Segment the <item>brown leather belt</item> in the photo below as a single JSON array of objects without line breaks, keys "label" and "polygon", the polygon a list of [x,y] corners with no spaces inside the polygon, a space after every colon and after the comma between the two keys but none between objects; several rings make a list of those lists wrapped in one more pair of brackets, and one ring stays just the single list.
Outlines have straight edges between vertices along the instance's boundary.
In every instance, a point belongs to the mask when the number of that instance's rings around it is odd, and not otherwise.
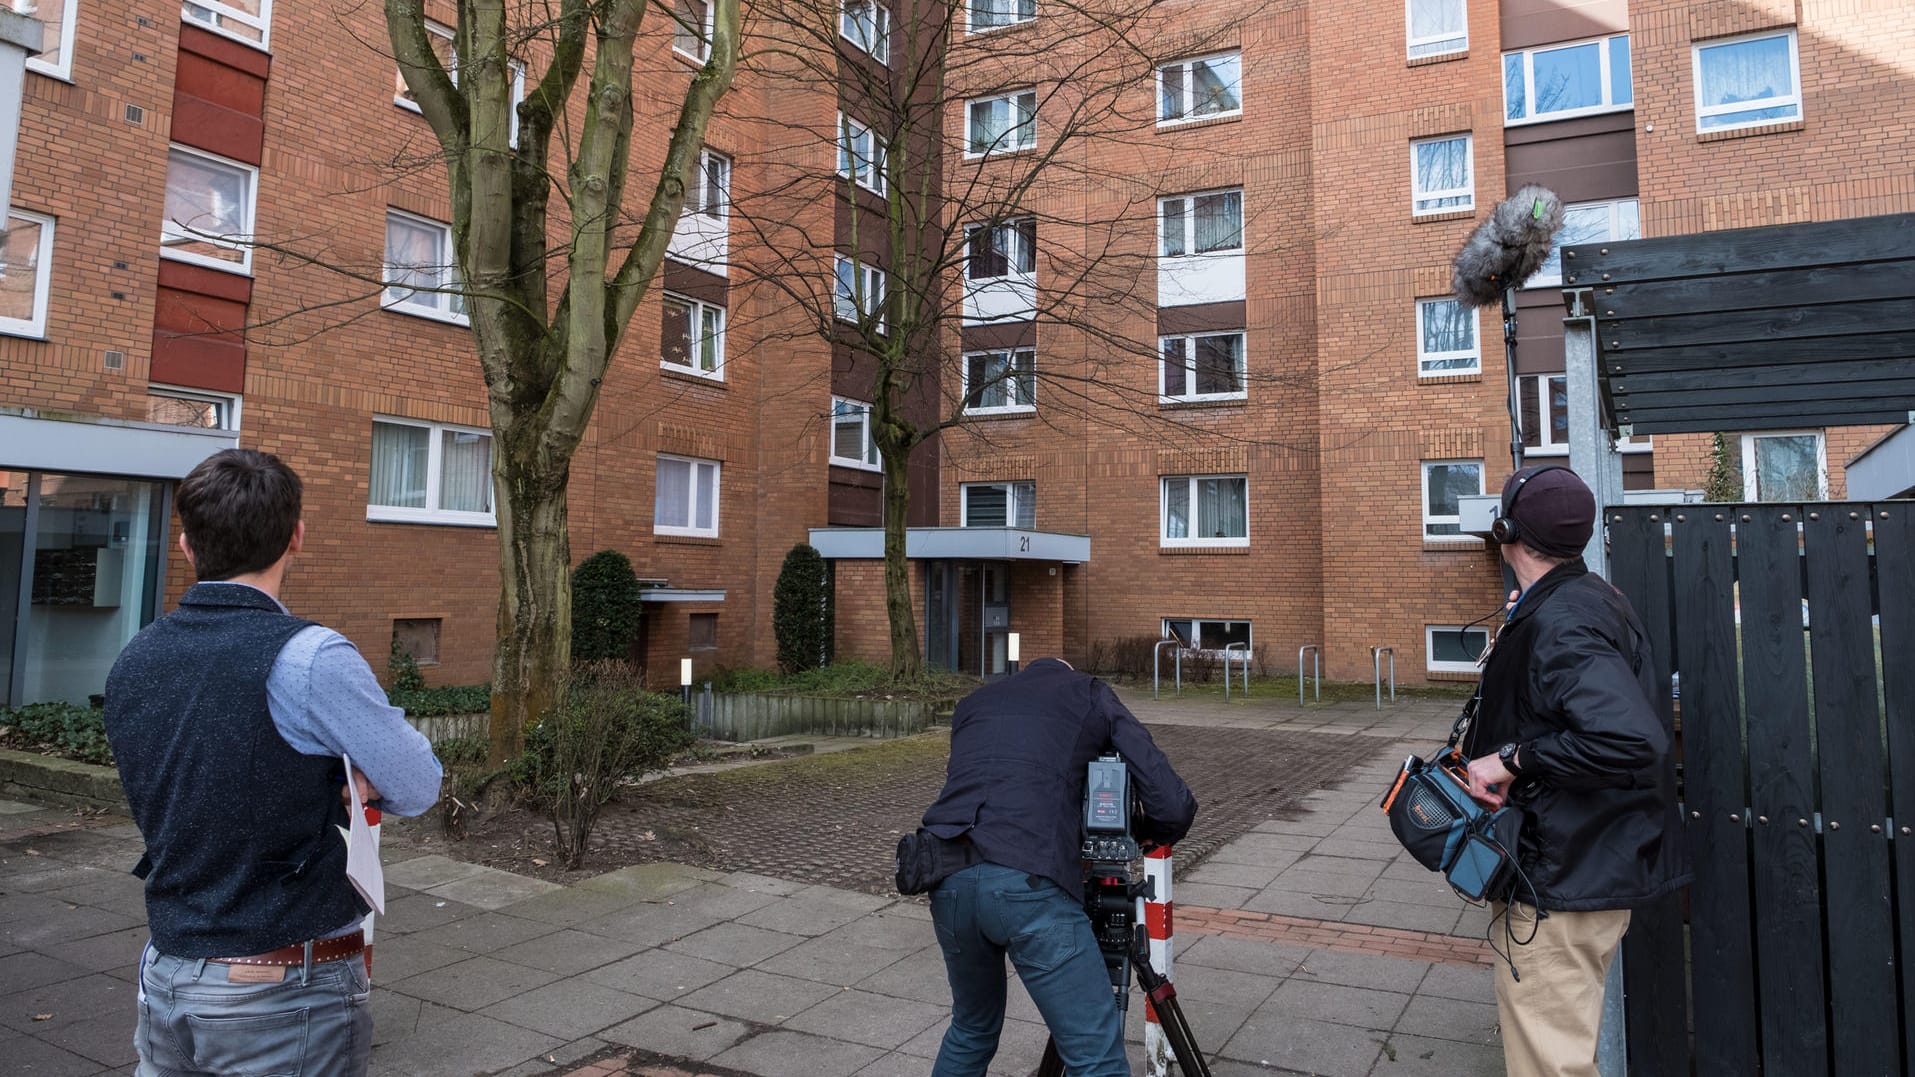
[{"label": "brown leather belt", "polygon": [[[306,942],[292,944],[269,952],[249,956],[208,958],[210,962],[229,965],[302,967],[306,960]],[[358,955],[365,950],[363,930],[356,930],[348,934],[312,941],[312,961],[316,964],[340,960]]]}]

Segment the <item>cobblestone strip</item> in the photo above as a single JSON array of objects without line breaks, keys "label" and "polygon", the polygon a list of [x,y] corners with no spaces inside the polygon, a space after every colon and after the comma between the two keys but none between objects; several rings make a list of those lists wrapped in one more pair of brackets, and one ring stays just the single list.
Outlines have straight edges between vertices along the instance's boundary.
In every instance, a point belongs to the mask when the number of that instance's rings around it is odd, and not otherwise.
[{"label": "cobblestone strip", "polygon": [[1449,935],[1360,924],[1342,923],[1243,910],[1180,905],[1176,907],[1176,925],[1180,932],[1210,935],[1421,960],[1466,967],[1487,967],[1495,964],[1495,956],[1485,941]]}]

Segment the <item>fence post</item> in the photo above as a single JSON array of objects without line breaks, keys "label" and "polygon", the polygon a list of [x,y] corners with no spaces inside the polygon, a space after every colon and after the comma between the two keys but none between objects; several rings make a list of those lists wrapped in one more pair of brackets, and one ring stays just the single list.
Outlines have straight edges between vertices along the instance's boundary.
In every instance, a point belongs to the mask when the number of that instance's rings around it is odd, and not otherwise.
[{"label": "fence post", "polygon": [[1382,689],[1383,681],[1381,659],[1386,652],[1389,656],[1389,681],[1391,702],[1395,702],[1394,663],[1394,646],[1372,646],[1371,650],[1373,659],[1373,673],[1376,695],[1376,709],[1380,710],[1382,705]]},{"label": "fence post", "polygon": [[1158,641],[1153,649],[1153,698],[1160,698],[1161,649],[1166,645],[1176,645],[1178,649],[1174,655],[1174,662],[1176,678],[1176,694],[1181,697],[1181,641],[1173,637]]},{"label": "fence post", "polygon": [[1299,648],[1298,657],[1299,706],[1305,705],[1304,690],[1304,656],[1307,651],[1313,657],[1315,698],[1319,703],[1321,699],[1321,645],[1307,644]]},{"label": "fence post", "polygon": [[1243,674],[1243,692],[1247,699],[1249,688],[1249,668],[1250,652],[1248,643],[1232,643],[1226,645],[1224,649],[1225,697],[1228,703],[1230,696],[1230,656],[1233,651],[1237,652],[1241,659]]}]

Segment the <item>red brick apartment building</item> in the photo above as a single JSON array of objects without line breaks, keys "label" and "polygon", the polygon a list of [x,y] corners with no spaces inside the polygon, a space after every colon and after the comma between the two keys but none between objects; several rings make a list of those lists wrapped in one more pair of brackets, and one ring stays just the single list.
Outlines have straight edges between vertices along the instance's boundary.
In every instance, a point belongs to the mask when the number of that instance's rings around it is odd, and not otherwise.
[{"label": "red brick apartment building", "polygon": [[[1486,208],[1522,182],[1546,182],[1569,202],[1574,239],[1626,238],[1915,210],[1915,9],[1902,0],[1419,0],[1170,4],[1162,9],[1161,67],[1143,66],[1113,114],[1136,119],[1121,138],[1088,139],[1070,156],[1077,183],[1033,186],[1029,229],[1002,218],[962,282],[966,315],[921,409],[967,414],[913,460],[913,592],[930,661],[984,673],[1001,669],[1016,630],[1026,658],[1057,651],[1082,660],[1103,640],[1174,633],[1205,649],[1252,643],[1281,668],[1301,644],[1321,644],[1328,676],[1368,677],[1370,646],[1393,645],[1403,678],[1459,676],[1463,624],[1496,605],[1495,555],[1453,519],[1458,493],[1495,490],[1510,461],[1499,317],[1447,305],[1448,259]],[[378,664],[394,640],[423,659],[434,682],[472,683],[488,676],[497,600],[484,392],[456,298],[404,286],[447,283],[449,209],[431,134],[397,82],[376,7],[250,0],[21,0],[47,31],[26,80],[0,304],[0,695],[12,703],[95,694],[117,649],[188,581],[171,541],[170,483],[210,450],[235,443],[280,453],[308,479],[308,546],[286,589],[291,607],[347,633]],[[865,283],[888,270],[856,238],[884,208],[858,194],[860,138],[828,68],[796,90],[791,72],[744,69],[711,125],[704,167],[658,283],[627,334],[572,472],[573,556],[618,547],[649,580],[646,657],[714,665],[770,662],[770,590],[786,550],[809,537],[835,561],[840,653],[881,656],[886,637],[873,541],[881,490],[869,448],[870,371],[752,266],[774,233],[806,236],[827,310],[846,254]],[[1019,37],[1056,14],[1044,0],[963,0],[951,9],[951,56],[1004,49],[1005,65],[971,64],[943,136],[945,187],[1007,167],[1057,129],[1060,96],[1019,82]],[[1882,430],[1730,435],[1752,497],[1843,496],[1843,467]],[[1532,457],[1560,451],[1561,298],[1546,270],[1518,300],[1523,439]],[[634,169],[653,168],[701,40],[653,19],[641,48]],[[895,67],[922,54],[886,43],[924,10],[849,0],[831,63]],[[1633,488],[1697,488],[1709,464],[1709,438],[1691,435],[1630,447]],[[1099,245],[1130,286],[1075,289],[1073,319],[1041,316],[1060,252]],[[742,228],[731,204],[788,202],[777,233]],[[206,242],[199,233],[255,236],[265,247]]]}]

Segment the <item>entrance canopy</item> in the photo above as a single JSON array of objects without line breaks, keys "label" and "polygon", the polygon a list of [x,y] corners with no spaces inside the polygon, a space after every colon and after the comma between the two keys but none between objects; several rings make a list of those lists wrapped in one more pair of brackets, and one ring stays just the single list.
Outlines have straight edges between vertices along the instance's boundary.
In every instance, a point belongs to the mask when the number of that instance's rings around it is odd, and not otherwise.
[{"label": "entrance canopy", "polygon": [[1583,294],[1594,317],[1602,403],[1618,434],[1648,434],[1906,423],[1915,411],[1915,213],[1880,217],[1743,229],[1650,239],[1571,245],[1563,253],[1565,298]]},{"label": "entrance canopy", "polygon": [[[1013,528],[963,527],[907,528],[906,551],[907,559],[996,560],[1059,562],[1069,564],[1089,562],[1091,541],[1089,536]],[[809,531],[809,542],[826,560],[851,559],[881,559],[884,555],[884,533],[882,528],[814,528]]]}]

